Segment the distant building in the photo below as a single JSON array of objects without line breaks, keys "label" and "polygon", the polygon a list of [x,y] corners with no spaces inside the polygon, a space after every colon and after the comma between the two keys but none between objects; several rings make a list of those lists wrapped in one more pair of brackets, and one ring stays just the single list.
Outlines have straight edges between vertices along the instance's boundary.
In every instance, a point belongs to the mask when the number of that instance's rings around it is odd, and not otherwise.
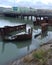
[{"label": "distant building", "polygon": [[36,9],[24,7],[12,7],[13,11],[20,12],[24,12],[22,13],[27,12],[31,12],[35,10]]},{"label": "distant building", "polygon": [[13,11],[17,11],[18,7],[13,7]]}]

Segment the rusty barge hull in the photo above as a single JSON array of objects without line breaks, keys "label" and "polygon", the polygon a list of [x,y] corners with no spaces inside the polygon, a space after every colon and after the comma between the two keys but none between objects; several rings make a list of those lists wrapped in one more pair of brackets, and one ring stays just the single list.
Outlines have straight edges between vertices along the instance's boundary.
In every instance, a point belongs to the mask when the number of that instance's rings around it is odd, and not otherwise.
[{"label": "rusty barge hull", "polygon": [[11,35],[11,38],[4,38],[3,41],[23,41],[32,39],[32,34],[20,34],[22,35],[17,35],[12,37]]},{"label": "rusty barge hull", "polygon": [[25,29],[26,31],[26,24],[22,24],[24,25],[12,26],[6,26],[2,28],[0,28],[0,35],[7,35],[12,32],[21,30]]}]

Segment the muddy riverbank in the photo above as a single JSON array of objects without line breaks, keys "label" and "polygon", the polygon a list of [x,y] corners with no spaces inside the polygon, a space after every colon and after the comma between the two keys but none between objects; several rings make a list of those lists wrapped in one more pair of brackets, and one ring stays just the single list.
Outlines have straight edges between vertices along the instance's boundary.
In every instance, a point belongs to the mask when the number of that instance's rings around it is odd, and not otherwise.
[{"label": "muddy riverbank", "polygon": [[[39,63],[38,61],[36,64],[36,62],[32,55],[33,53],[39,51],[39,50],[43,50],[47,52],[47,51],[48,51],[47,55],[47,58],[46,65],[52,65],[52,46],[52,40],[49,41],[45,44],[39,46],[41,47],[32,51],[32,52],[25,56],[17,60],[17,59],[13,61],[8,63],[8,65],[38,65]],[[51,51],[49,51],[47,50],[51,50]],[[48,57],[49,55],[49,59]],[[41,63],[41,65],[42,65],[42,64]]]}]

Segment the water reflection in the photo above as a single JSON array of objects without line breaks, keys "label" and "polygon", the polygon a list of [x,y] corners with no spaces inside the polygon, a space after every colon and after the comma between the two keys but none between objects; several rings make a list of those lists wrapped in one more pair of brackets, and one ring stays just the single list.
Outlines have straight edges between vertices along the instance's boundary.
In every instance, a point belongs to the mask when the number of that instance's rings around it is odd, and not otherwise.
[{"label": "water reflection", "polygon": [[[36,31],[34,28],[34,30],[33,33],[34,31],[33,35],[34,39],[39,40],[40,44],[46,43],[47,42],[52,39],[52,27],[50,26],[48,26],[48,30],[43,33],[42,34],[40,27],[38,31],[38,26]],[[36,27],[35,26],[35,28],[36,28]],[[41,32],[41,33],[40,34],[40,32]],[[35,38],[35,36],[36,36],[36,37]]]},{"label": "water reflection", "polygon": [[[36,38],[34,38],[34,35],[40,32],[41,31],[41,27],[39,26],[34,26],[32,37],[32,40],[24,41],[20,42],[16,41],[18,42],[4,42],[0,40],[0,64],[1,65],[1,63],[4,63],[10,60],[12,60],[18,58],[19,58],[25,55],[29,52],[39,47],[39,45],[48,41],[51,39],[52,39],[52,27],[48,27],[48,31],[41,36],[41,35]],[[20,24],[25,22],[26,23],[32,25],[33,28],[32,21],[26,21],[20,20],[13,18],[8,18],[10,17],[6,18],[8,17],[3,17],[1,18],[0,19],[0,25],[1,27],[5,25],[15,25]]]},{"label": "water reflection", "polygon": [[[12,44],[13,44],[19,49],[27,47],[27,51],[29,51],[30,50],[31,40],[26,40],[28,41],[22,41],[14,42],[16,41],[11,42],[11,45]],[[10,43],[10,42],[4,42],[3,40],[2,49],[2,54],[5,50],[5,45]]]}]

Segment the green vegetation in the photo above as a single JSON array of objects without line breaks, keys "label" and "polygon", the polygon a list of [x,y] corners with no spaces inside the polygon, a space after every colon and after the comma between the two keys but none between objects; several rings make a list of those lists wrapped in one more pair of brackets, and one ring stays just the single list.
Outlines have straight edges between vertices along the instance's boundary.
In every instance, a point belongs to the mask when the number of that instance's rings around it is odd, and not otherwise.
[{"label": "green vegetation", "polygon": [[38,59],[42,59],[45,54],[45,51],[43,50],[39,50],[33,53],[34,58],[40,60]]},{"label": "green vegetation", "polygon": [[40,49],[42,50],[39,50],[33,53],[33,56],[35,60],[39,62],[38,65],[46,65],[47,57],[46,57],[48,52],[45,52],[47,51]]},{"label": "green vegetation", "polygon": [[52,49],[47,50],[43,49],[45,50],[42,49],[40,49],[38,50],[32,54],[34,58],[34,60],[38,62],[38,65],[47,65],[48,59],[51,59],[52,57]]}]

